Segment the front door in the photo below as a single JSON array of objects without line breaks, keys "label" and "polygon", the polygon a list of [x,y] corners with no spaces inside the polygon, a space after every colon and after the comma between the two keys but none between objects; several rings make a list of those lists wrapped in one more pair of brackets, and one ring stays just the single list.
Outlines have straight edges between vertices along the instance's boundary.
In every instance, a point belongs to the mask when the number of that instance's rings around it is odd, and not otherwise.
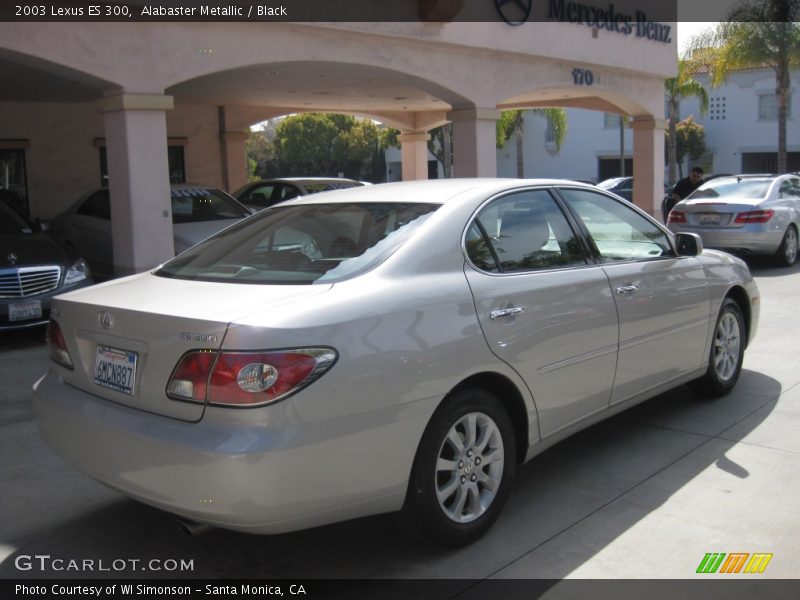
[{"label": "front door", "polygon": [[704,363],[707,353],[706,343],[710,316],[710,300],[703,266],[697,258],[676,256],[666,233],[630,206],[606,195],[588,190],[565,188],[559,191],[586,228],[608,278],[619,316],[619,356],[612,405],[693,371]]}]

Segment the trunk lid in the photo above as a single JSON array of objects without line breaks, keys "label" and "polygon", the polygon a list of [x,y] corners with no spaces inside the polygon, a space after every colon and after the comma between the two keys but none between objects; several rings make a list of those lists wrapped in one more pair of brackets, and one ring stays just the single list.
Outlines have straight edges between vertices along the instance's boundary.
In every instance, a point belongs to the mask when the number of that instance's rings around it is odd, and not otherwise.
[{"label": "trunk lid", "polygon": [[688,225],[699,227],[742,227],[745,223],[735,223],[735,219],[738,214],[757,210],[761,200],[729,198],[724,201],[716,201],[705,198],[700,198],[693,200],[684,200],[673,209],[686,213]]},{"label": "trunk lid", "polygon": [[[186,352],[201,349],[215,350],[220,348],[230,322],[261,311],[269,311],[330,289],[330,285],[279,286],[226,284],[168,279],[147,273],[95,286],[60,296],[54,302],[54,315],[62,330],[74,365],[74,371],[61,370],[64,380],[71,385],[101,398],[148,412],[188,421],[196,421],[202,419],[204,404],[178,401],[166,397],[166,389],[173,370]],[[269,339],[264,339],[264,347],[269,348]]]}]

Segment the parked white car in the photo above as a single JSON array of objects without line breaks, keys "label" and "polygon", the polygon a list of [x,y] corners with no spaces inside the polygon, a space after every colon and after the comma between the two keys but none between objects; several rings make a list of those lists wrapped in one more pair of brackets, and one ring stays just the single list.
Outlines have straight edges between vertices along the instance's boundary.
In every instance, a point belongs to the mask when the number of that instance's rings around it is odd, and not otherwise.
[{"label": "parked white car", "polygon": [[299,198],[265,210],[203,242],[158,269],[57,297],[50,325],[51,370],[34,386],[34,402],[43,439],[61,456],[91,476],[132,497],[197,522],[249,532],[279,533],[387,511],[399,511],[408,527],[446,545],[471,542],[491,527],[508,495],[517,466],[568,435],[687,381],[702,395],[726,395],[737,383],[746,346],[757,330],[759,292],[744,262],[728,254],[704,249],[697,235],[673,234],[637,207],[597,188],[568,181],[479,179],[411,182],[361,187]]},{"label": "parked white car", "polygon": [[[109,189],[101,188],[85,195],[66,211],[55,218],[52,227],[52,235],[86,259],[97,277],[105,278],[114,277],[113,248],[111,234],[111,218]],[[251,211],[222,190],[195,184],[171,184],[171,202],[175,253],[180,253],[211,235],[241,219],[250,215]]]}]

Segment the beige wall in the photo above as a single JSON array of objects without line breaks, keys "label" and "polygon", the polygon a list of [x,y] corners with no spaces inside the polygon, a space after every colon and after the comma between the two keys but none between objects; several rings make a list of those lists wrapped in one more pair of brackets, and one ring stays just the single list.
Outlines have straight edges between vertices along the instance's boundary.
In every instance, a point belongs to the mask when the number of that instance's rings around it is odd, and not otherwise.
[{"label": "beige wall", "polygon": [[[100,166],[99,151],[94,141],[105,138],[103,117],[94,104],[62,103],[0,103],[0,140],[24,140],[26,144],[25,156],[31,216],[49,219],[71,206],[82,195],[100,186]],[[187,181],[222,187],[218,117],[216,107],[184,106],[166,113],[168,137],[186,138],[184,153]]]}]

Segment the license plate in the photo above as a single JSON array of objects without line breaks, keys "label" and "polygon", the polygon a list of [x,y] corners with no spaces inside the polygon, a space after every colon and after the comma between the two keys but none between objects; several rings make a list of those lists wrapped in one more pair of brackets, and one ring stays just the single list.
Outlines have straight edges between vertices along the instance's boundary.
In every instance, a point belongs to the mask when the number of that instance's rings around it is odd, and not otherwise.
[{"label": "license plate", "polygon": [[41,301],[28,301],[30,302],[14,303],[9,304],[9,321],[20,321],[33,319],[42,317],[42,306]]},{"label": "license plate", "polygon": [[129,395],[133,395],[137,361],[137,353],[105,346],[98,346],[96,355],[94,384]]},{"label": "license plate", "polygon": [[703,213],[699,215],[699,225],[718,225],[720,222],[720,214],[712,213]]}]

